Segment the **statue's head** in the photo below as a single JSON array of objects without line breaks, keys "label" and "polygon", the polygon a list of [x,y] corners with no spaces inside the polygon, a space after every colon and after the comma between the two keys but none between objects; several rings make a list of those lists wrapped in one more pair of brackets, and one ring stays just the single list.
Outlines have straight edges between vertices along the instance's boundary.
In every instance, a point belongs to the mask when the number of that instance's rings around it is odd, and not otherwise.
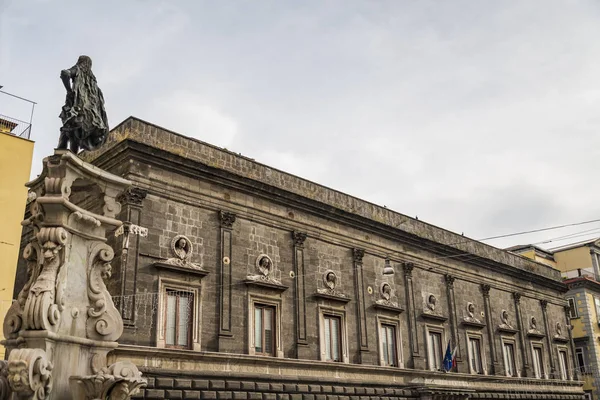
[{"label": "statue's head", "polygon": [[177,247],[183,249],[185,249],[187,244],[186,240],[184,238],[180,238],[177,242]]},{"label": "statue's head", "polygon": [[82,55],[78,58],[77,65],[80,67],[87,70],[91,70],[92,66],[92,62],[91,58],[85,55]]}]

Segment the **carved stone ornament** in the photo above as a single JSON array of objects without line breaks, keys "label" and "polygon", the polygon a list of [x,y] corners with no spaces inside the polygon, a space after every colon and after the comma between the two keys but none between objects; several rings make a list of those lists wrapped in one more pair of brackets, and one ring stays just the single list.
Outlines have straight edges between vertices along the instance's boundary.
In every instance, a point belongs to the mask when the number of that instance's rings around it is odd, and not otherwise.
[{"label": "carved stone ornament", "polygon": [[435,295],[431,294],[430,293],[427,297],[426,306],[426,310],[424,311],[434,313],[437,303],[437,299]]},{"label": "carved stone ornament", "polygon": [[189,238],[183,235],[175,235],[171,241],[170,245],[170,249],[173,257],[166,260],[157,262],[152,265],[158,268],[162,268],[174,270],[180,272],[197,274],[203,276],[209,274],[201,266],[190,261],[194,251],[193,245]]},{"label": "carved stone ornament", "polygon": [[509,315],[507,310],[502,310],[501,315],[501,324],[505,325],[512,328],[512,327],[509,322]]},{"label": "carved stone ornament", "polygon": [[383,300],[390,301],[392,294],[392,289],[389,283],[385,282],[380,286],[380,294]]},{"label": "carved stone ornament", "polygon": [[405,277],[412,277],[412,272],[414,268],[414,263],[410,262],[403,262],[402,265]]},{"label": "carved stone ornament", "polygon": [[556,332],[553,338],[555,342],[565,343],[569,343],[569,338],[564,334],[562,324],[558,321],[555,326],[555,332]]},{"label": "carved stone ornament", "polygon": [[236,219],[236,214],[230,212],[224,211],[219,211],[219,217],[221,222],[221,226],[227,229],[231,229]]},{"label": "carved stone ornament", "polygon": [[307,233],[302,232],[298,232],[294,231],[293,233],[292,231],[292,238],[295,246],[303,246],[305,241],[307,237]]},{"label": "carved stone ornament", "polygon": [[40,349],[34,349],[24,348],[11,350],[8,361],[8,382],[11,389],[19,399],[38,400],[46,399],[52,390],[52,373],[53,365],[47,358],[46,353]]},{"label": "carved stone ornament", "polygon": [[268,254],[260,254],[255,261],[255,273],[249,272],[246,278],[246,284],[257,285],[267,287],[278,290],[285,290],[289,287],[283,285],[278,277],[274,262]]},{"label": "carved stone ornament", "polygon": [[91,248],[91,265],[88,270],[88,296],[92,306],[88,310],[88,318],[86,324],[87,337],[91,339],[109,341],[116,341],[121,335],[123,331],[123,322],[120,314],[115,306],[104,282],[105,279],[109,279],[112,274],[112,269],[110,263],[114,257],[114,252],[110,246],[100,243]]},{"label": "carved stone ornament", "polygon": [[468,326],[475,328],[482,328],[484,325],[480,320],[475,317],[475,306],[472,302],[468,302],[466,305],[465,310],[466,312],[463,319],[462,324]]},{"label": "carved stone ornament", "polygon": [[141,206],[143,201],[146,197],[148,192],[147,190],[135,187],[131,187],[127,189],[127,190],[117,197],[117,200],[122,204],[128,204],[137,206]]},{"label": "carved stone ornament", "polygon": [[127,399],[139,392],[139,389],[146,385],[146,380],[142,378],[142,374],[134,364],[128,361],[121,361],[104,368],[103,368],[95,375],[81,377],[75,376],[70,378],[70,383],[75,399],[108,400],[123,400]]},{"label": "carved stone ornament", "polygon": [[258,271],[265,279],[269,279],[273,273],[274,267],[272,259],[268,255],[264,254],[260,254],[256,260],[256,267]]},{"label": "carved stone ornament", "polygon": [[338,278],[334,271],[330,270],[327,270],[323,275],[323,280],[325,287],[332,291],[336,291],[335,290],[337,283]]},{"label": "carved stone ornament", "polygon": [[[32,215],[21,223],[33,231],[22,253],[27,265],[27,281],[6,314],[3,327],[8,358],[6,378],[15,399],[41,400],[51,398],[70,398],[68,377],[90,373],[92,354],[100,354],[97,360],[106,360],[106,354],[118,345],[117,340],[123,331],[123,322],[104,281],[110,278],[114,251],[107,243],[107,234],[119,228],[122,223],[115,218],[122,208],[115,198],[131,185],[129,181],[86,163],[67,150],[56,150],[53,156],[45,157],[42,174],[26,185],[36,196],[29,206]],[[2,386],[4,372],[0,372],[0,391]]]},{"label": "carved stone ornament", "polygon": [[339,278],[337,274],[333,270],[329,269],[323,273],[322,278],[324,288],[317,288],[317,294],[319,295],[328,296],[342,300],[349,299],[346,295],[342,293],[338,290],[339,282]]},{"label": "carved stone ornament", "polygon": [[538,329],[538,325],[537,320],[534,316],[531,316],[529,320],[529,328],[527,332],[527,336],[534,338],[543,338],[545,335]]},{"label": "carved stone ornament", "polygon": [[355,248],[354,250],[353,248],[353,259],[354,263],[358,264],[362,264],[363,259],[364,257],[364,253],[365,253],[364,249],[359,249]]},{"label": "carved stone ornament", "polygon": [[9,400],[12,392],[8,380],[8,361],[4,360],[0,360],[0,400]]}]

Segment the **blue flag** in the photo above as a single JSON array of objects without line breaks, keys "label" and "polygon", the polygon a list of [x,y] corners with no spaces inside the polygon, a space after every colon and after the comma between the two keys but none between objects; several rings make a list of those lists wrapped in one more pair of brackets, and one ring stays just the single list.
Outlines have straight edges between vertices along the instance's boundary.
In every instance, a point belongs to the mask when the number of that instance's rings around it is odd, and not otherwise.
[{"label": "blue flag", "polygon": [[451,370],[453,366],[453,354],[451,348],[450,342],[449,340],[448,344],[444,359],[443,360],[443,366],[445,371],[447,372]]}]

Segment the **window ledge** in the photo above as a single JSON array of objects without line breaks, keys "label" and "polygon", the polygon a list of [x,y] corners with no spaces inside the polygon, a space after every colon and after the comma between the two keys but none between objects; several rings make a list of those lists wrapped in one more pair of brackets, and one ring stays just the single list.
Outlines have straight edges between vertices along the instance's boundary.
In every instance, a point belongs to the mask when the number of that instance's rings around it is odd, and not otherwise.
[{"label": "window ledge", "polygon": [[448,318],[444,316],[437,314],[429,313],[425,312],[421,314],[421,318],[424,319],[428,320],[432,320],[440,322],[444,322],[448,320]]},{"label": "window ledge", "polygon": [[160,269],[170,270],[176,272],[187,274],[191,274],[203,277],[209,274],[209,272],[199,267],[195,264],[189,263],[177,263],[173,262],[171,263],[164,261],[160,261],[152,264],[155,268]]},{"label": "window ledge", "polygon": [[249,286],[254,286],[271,289],[276,290],[282,292],[288,289],[289,287],[278,282],[271,280],[251,279],[247,279],[243,281],[245,282],[244,283]]},{"label": "window ledge", "polygon": [[344,303],[347,303],[351,301],[351,298],[347,297],[348,296],[343,296],[339,294],[333,294],[325,292],[318,292],[314,294],[314,297],[329,300],[336,301]]},{"label": "window ledge", "polygon": [[393,312],[399,314],[405,311],[404,308],[400,307],[400,306],[389,303],[390,304],[386,303],[380,302],[382,303],[377,303],[373,304],[373,308],[381,310]]}]

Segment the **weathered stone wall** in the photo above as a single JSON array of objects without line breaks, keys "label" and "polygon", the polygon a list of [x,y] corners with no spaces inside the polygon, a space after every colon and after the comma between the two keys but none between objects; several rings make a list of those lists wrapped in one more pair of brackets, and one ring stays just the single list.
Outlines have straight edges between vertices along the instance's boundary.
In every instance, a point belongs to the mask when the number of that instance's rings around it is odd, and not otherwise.
[{"label": "weathered stone wall", "polygon": [[[131,236],[126,247],[123,235],[110,239],[117,248],[110,291],[119,299],[126,324],[122,344],[156,347],[161,309],[159,289],[160,281],[171,280],[198,291],[200,304],[194,310],[200,337],[195,351],[249,354],[249,308],[253,295],[279,305],[279,358],[320,361],[319,309],[327,306],[344,314],[348,363],[374,368],[380,364],[379,319],[387,319],[398,322],[402,366],[414,365],[420,375],[427,376],[426,327],[444,329],[444,348],[453,335],[459,344],[458,371],[468,374],[467,332],[481,334],[486,373],[504,376],[501,335],[497,332],[502,310],[507,310],[515,331],[518,325],[513,293],[520,293],[523,329],[527,331],[529,317],[536,316],[539,330],[545,333],[540,299],[548,302],[548,315],[551,331],[564,305],[559,273],[546,266],[494,248],[273,169],[227,151],[130,119],[114,130],[105,149],[84,156],[100,167],[120,174],[148,192],[143,199],[126,204],[120,216],[124,221],[149,229],[147,237]],[[193,387],[196,377],[168,388],[164,382],[181,377],[158,364],[145,371],[157,379],[148,386],[144,398],[176,398],[180,395],[225,398],[236,396],[237,385]],[[189,261],[204,271],[200,275],[156,266],[172,256],[171,243],[176,235],[186,235],[194,249]],[[256,262],[260,254],[267,254],[274,262],[273,278],[279,282],[277,288],[259,287],[246,283],[248,276],[257,273]],[[243,398],[284,398],[280,390],[259,386],[260,374],[248,372],[254,388],[240,391]],[[314,296],[326,288],[322,274],[330,270],[337,274],[336,295],[346,296],[347,302]],[[347,396],[398,397],[410,397],[407,392],[387,392],[383,384],[372,392],[344,392]],[[383,282],[392,286],[391,300],[402,310],[377,307]],[[323,400],[343,395],[332,390],[314,392],[297,389],[283,392],[288,396],[324,396]],[[468,302],[473,302],[479,327],[463,325]],[[422,318],[430,293],[437,299],[434,313],[439,319]],[[382,276],[385,257],[390,257],[396,275]],[[482,286],[489,285],[490,313],[486,311]],[[517,365],[522,367],[518,333],[514,334]],[[194,366],[180,360],[176,367],[183,375]],[[435,379],[450,382],[462,374],[441,374]],[[235,221],[228,226],[220,212],[234,213]],[[403,267],[407,263],[414,265],[410,282],[406,276]],[[305,241],[295,242],[292,231],[306,234]],[[407,369],[394,368],[394,374],[416,373]],[[256,357],[256,366],[273,360]],[[298,266],[299,254],[303,257],[302,266]],[[365,251],[361,258],[354,249]],[[297,378],[307,371],[298,369]],[[298,337],[304,329],[307,337]]]}]

